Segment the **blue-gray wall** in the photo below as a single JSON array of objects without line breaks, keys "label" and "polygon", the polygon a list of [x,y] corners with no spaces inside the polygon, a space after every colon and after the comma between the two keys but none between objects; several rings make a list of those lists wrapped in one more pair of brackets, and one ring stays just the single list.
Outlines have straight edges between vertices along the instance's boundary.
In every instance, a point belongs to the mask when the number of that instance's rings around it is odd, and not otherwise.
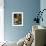
[{"label": "blue-gray wall", "polygon": [[[4,11],[4,30],[5,40],[10,41],[17,41],[21,38],[25,36],[30,30],[31,32],[32,24],[34,24],[33,21],[34,17],[36,17],[36,14],[35,14],[38,10],[39,12],[40,6],[40,0],[4,0],[5,4],[4,2],[5,7],[3,8],[5,8]],[[24,26],[16,27],[17,26],[12,26],[12,12],[16,11],[14,12],[19,11],[21,12],[21,10],[24,14]]]},{"label": "blue-gray wall", "polygon": [[[45,26],[46,28],[46,10],[43,12],[42,18],[43,16],[43,21],[44,22],[40,21],[40,25]],[[41,0],[40,3],[40,10],[43,11],[41,10],[46,9],[46,4],[46,0]]]}]

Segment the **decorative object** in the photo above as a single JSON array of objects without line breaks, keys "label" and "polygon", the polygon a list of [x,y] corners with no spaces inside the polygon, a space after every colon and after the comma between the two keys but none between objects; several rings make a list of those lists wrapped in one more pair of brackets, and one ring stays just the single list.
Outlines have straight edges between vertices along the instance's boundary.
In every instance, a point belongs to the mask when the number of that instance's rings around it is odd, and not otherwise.
[{"label": "decorative object", "polygon": [[23,46],[31,46],[31,44],[32,44],[34,39],[32,34],[29,32],[26,36],[26,38],[25,38]]},{"label": "decorative object", "polygon": [[23,26],[23,12],[12,12],[12,26]]},{"label": "decorative object", "polygon": [[35,17],[33,21],[37,22],[35,23],[40,23],[40,18],[42,22],[44,21],[42,16],[44,12],[46,9],[42,9],[44,10],[38,12],[37,16]]},{"label": "decorative object", "polygon": [[31,46],[34,40],[34,39],[33,35],[30,31],[25,37],[21,39],[17,42],[17,46]]}]

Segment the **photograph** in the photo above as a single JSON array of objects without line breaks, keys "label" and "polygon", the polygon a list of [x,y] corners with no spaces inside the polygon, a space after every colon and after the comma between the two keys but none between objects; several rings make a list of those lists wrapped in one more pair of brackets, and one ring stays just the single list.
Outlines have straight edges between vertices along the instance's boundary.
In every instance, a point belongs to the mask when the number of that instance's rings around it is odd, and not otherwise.
[{"label": "photograph", "polygon": [[23,12],[13,12],[12,15],[12,25],[15,26],[23,26]]}]

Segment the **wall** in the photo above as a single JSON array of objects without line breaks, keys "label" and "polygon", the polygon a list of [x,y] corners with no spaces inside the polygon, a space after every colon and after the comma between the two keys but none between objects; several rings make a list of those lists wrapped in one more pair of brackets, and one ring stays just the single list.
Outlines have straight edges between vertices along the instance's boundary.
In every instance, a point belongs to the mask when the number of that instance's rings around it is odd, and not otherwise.
[{"label": "wall", "polygon": [[[40,25],[45,26],[46,28],[46,19],[45,21],[46,17],[46,10],[43,12],[42,18],[43,16],[43,21],[44,22],[40,21]],[[40,0],[40,7],[41,11],[44,9],[46,9],[46,4],[46,0]]]},{"label": "wall", "polygon": [[[31,32],[32,27],[32,23],[33,25],[34,23],[33,21],[34,17],[36,17],[36,14],[34,14],[40,10],[40,0],[4,0],[5,3],[3,4],[5,5],[4,10],[4,32],[5,40],[10,41],[17,41],[21,38],[25,36],[30,30]],[[12,26],[12,12],[16,11],[14,12],[18,11],[22,11],[24,14],[24,25],[25,26],[21,27]]]},{"label": "wall", "polygon": [[4,40],[4,2],[3,1],[5,0],[0,0],[0,42],[3,42]]}]

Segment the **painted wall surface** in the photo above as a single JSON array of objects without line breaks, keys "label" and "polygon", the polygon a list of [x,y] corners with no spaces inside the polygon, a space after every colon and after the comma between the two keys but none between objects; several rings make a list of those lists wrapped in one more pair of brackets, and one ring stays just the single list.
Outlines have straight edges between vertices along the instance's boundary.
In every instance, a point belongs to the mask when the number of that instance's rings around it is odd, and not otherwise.
[{"label": "painted wall surface", "polygon": [[[46,10],[43,12],[42,18],[43,16],[43,23],[41,20],[40,25],[41,25],[46,27]],[[41,0],[40,3],[40,7],[41,11],[44,9],[46,9],[46,4],[46,0]]]},{"label": "painted wall surface", "polygon": [[0,42],[4,41],[4,0],[0,0]]},{"label": "painted wall surface", "polygon": [[[5,0],[4,3],[5,1],[4,6],[5,6],[4,9],[5,7],[4,12],[4,32],[5,40],[10,41],[17,41],[21,38],[25,36],[30,30],[31,32],[32,26],[33,22],[34,24],[33,20],[35,16],[36,18],[36,14],[35,13],[39,11],[40,7],[40,0]],[[12,12],[17,12],[15,11],[20,11],[21,13],[21,11],[25,14],[23,15],[24,17],[24,21],[23,19],[24,23],[23,21],[24,25],[25,26],[15,27],[17,26],[12,26]]]}]

